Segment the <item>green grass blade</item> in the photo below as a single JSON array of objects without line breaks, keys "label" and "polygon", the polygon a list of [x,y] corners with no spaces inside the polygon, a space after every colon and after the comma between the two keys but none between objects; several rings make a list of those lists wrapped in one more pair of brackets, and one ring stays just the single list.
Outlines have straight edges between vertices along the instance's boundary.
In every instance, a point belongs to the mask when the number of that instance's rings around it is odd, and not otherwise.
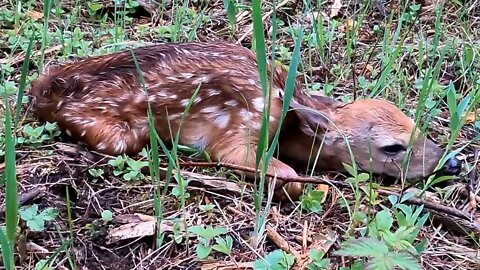
[{"label": "green grass blade", "polygon": [[5,234],[3,228],[0,227],[0,244],[2,248],[2,250],[3,264],[6,270],[13,270],[14,268],[14,262],[13,257],[14,259],[13,252],[13,248],[11,248],[10,243]]},{"label": "green grass blade", "polygon": [[44,0],[43,12],[44,14],[43,18],[44,22],[43,29],[42,37],[41,54],[41,58],[39,64],[39,71],[41,72],[43,71],[45,56],[45,50],[47,45],[47,41],[48,23],[50,15],[54,0]]},{"label": "green grass blade", "polygon": [[272,146],[269,150],[267,154],[267,159],[269,159],[273,156],[278,139],[280,134],[281,126],[287,113],[295,88],[296,75],[299,62],[301,56],[300,51],[301,43],[303,35],[303,28],[301,28],[295,42],[294,49],[291,62],[288,73],[287,72],[287,77],[285,85],[283,101],[282,113],[276,133],[273,140],[271,144]]},{"label": "green grass blade", "polygon": [[12,132],[12,122],[10,110],[7,95],[4,96],[5,110],[5,174],[6,192],[5,196],[6,206],[6,236],[11,246],[10,247],[12,253],[13,251],[13,247],[16,237],[16,229],[18,218],[17,184],[15,163],[16,163],[15,143]]},{"label": "green grass blade", "polygon": [[17,96],[16,109],[14,125],[14,130],[18,129],[17,128],[20,115],[21,107],[22,102],[24,94],[24,90],[26,86],[26,79],[30,62],[30,57],[34,39],[35,41],[35,31],[33,30],[28,47],[26,53],[25,59],[22,66],[21,75],[19,83],[18,91]]},{"label": "green grass blade", "polygon": [[[253,34],[255,45],[254,49],[256,53],[257,57],[257,66],[259,74],[259,77],[262,89],[262,94],[264,98],[267,96],[267,66],[266,53],[264,31],[262,16],[261,11],[261,0],[253,0],[252,3]],[[255,168],[257,169],[264,154],[265,150],[267,146],[266,139],[268,136],[268,131],[267,127],[268,123],[268,115],[262,114],[262,123],[256,154],[256,164]]]}]

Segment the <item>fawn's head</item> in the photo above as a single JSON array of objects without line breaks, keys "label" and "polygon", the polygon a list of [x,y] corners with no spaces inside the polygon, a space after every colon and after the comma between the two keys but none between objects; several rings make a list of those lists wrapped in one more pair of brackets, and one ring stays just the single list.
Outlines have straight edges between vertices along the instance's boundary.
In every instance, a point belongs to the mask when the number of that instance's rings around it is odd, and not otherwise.
[{"label": "fawn's head", "polygon": [[[300,127],[303,134],[315,141],[312,153],[314,159],[320,149],[320,161],[319,168],[338,170],[344,169],[342,163],[352,164],[352,156],[360,169],[378,174],[383,174],[395,177],[417,178],[426,176],[431,174],[444,154],[444,150],[418,131],[413,120],[403,113],[399,108],[385,100],[366,99],[348,103],[342,103],[324,96],[312,95],[312,102],[309,106],[301,105],[292,99],[291,107],[299,118]],[[448,174],[458,174],[461,166],[457,158],[451,158],[441,171]],[[403,166],[405,160],[409,160],[407,167]]]}]

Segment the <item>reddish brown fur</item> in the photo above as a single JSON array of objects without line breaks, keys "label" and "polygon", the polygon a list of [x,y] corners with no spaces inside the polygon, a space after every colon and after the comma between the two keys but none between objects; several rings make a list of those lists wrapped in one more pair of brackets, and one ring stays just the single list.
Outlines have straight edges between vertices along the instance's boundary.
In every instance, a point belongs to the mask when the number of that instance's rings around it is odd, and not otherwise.
[{"label": "reddish brown fur", "polygon": [[[154,115],[157,131],[163,141],[169,141],[181,127],[179,143],[207,151],[215,160],[253,167],[263,106],[262,95],[255,56],[250,50],[228,43],[183,43],[142,47],[134,50],[148,91],[148,96],[143,91],[130,50],[109,55],[89,58],[51,68],[33,84],[30,92],[35,98],[35,107],[40,119],[58,123],[62,130],[83,142],[93,149],[111,155],[138,153],[149,141],[146,111],[149,100]],[[297,80],[295,89],[292,108],[313,108],[326,114],[339,128],[333,128],[323,117],[297,111],[289,113],[282,130],[279,154],[287,160],[307,164],[309,151],[303,151],[312,145],[314,139],[323,138],[329,142],[326,149],[322,149],[319,168],[341,170],[341,162],[349,162],[349,157],[345,157],[345,148],[338,134],[343,133],[355,139],[362,127],[368,120],[370,125],[394,138],[404,140],[405,134],[412,131],[412,123],[400,110],[384,101],[367,100],[348,104],[342,104],[326,97],[308,96],[303,90],[301,81]],[[286,70],[276,67],[274,71],[274,79],[269,127],[269,133],[272,138],[278,126],[282,108],[281,94],[285,86]],[[288,165],[274,157],[269,165],[269,173],[285,177],[296,177],[297,173]],[[300,183],[290,183],[284,187],[292,198],[298,198],[302,191]],[[187,102],[201,82],[199,91],[188,114],[180,121]],[[363,161],[368,159],[362,151],[357,151],[357,158]],[[318,135],[311,130],[313,124],[320,126]],[[432,160],[437,161],[437,148],[433,147],[435,154]],[[372,113],[366,113],[365,109],[373,109]],[[320,148],[317,142],[313,148]],[[354,142],[355,146],[360,147],[358,142]],[[392,174],[390,168],[386,172]]]}]

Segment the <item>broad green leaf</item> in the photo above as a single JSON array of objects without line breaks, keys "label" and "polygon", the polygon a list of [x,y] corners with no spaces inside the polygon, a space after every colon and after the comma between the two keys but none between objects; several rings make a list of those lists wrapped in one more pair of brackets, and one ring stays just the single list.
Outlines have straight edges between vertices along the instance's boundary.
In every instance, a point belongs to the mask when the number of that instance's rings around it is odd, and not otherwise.
[{"label": "broad green leaf", "polygon": [[104,210],[101,215],[102,215],[102,220],[103,218],[104,222],[108,222],[112,220],[113,218],[113,213],[109,210]]},{"label": "broad green leaf", "polygon": [[383,256],[377,256],[379,257],[374,257],[366,263],[365,268],[365,270],[391,270],[394,268],[392,267],[388,267],[392,264],[387,261],[389,260]]},{"label": "broad green leaf", "polygon": [[406,270],[422,270],[422,267],[414,257],[406,253],[391,253],[389,256],[394,265]]},{"label": "broad green leaf", "polygon": [[398,197],[394,195],[390,195],[389,194],[388,199],[392,205],[395,205],[398,201]]},{"label": "broad green leaf", "polygon": [[54,270],[49,266],[48,261],[49,260],[44,259],[40,260],[35,264],[35,270]]},{"label": "broad green leaf", "polygon": [[415,248],[417,252],[417,254],[421,254],[425,249],[425,247],[427,243],[427,239],[423,239]]},{"label": "broad green leaf", "polygon": [[255,261],[253,265],[253,269],[256,270],[264,269],[267,270],[281,270],[290,269],[294,262],[295,258],[293,255],[285,253],[284,251],[278,249],[271,252],[265,256],[265,260],[260,259]]},{"label": "broad green leaf", "polygon": [[405,193],[402,197],[400,201],[400,203],[402,203],[411,198],[414,196],[415,196],[415,192],[413,191],[411,192]]},{"label": "broad green leaf", "polygon": [[204,245],[201,243],[200,243],[197,245],[196,252],[199,259],[203,259],[207,257],[211,252],[212,251],[212,247],[208,247]]},{"label": "broad green leaf", "polygon": [[38,217],[46,221],[50,221],[55,219],[58,215],[59,214],[59,210],[56,208],[50,207],[48,208],[47,208],[40,213]]},{"label": "broad green leaf", "polygon": [[220,238],[222,237],[217,237],[216,240],[217,244],[213,245],[213,249],[217,251],[221,252],[225,254],[230,255],[232,247],[233,247],[233,241],[232,237],[228,236],[226,236],[226,239]]},{"label": "broad green leaf", "polygon": [[322,250],[318,251],[314,249],[310,249],[309,252],[309,256],[313,261],[317,261],[322,259],[323,258],[325,254]]},{"label": "broad green leaf", "polygon": [[365,173],[360,173],[357,177],[357,181],[360,183],[364,182],[368,180],[369,180],[370,177],[369,174]]},{"label": "broad green leaf", "polygon": [[29,207],[25,207],[20,210],[20,217],[24,220],[26,221],[34,218],[37,214],[38,210],[38,205],[36,204],[34,204]]},{"label": "broad green leaf", "polygon": [[189,231],[200,236],[209,240],[219,235],[227,233],[228,231],[225,227],[220,227],[214,228],[210,225],[205,228],[201,226],[196,225],[198,226],[193,226],[189,228]]},{"label": "broad green leaf", "polygon": [[393,219],[389,211],[385,209],[377,213],[375,220],[376,220],[377,229],[383,231],[389,231],[393,223]]},{"label": "broad green leaf", "polygon": [[406,219],[409,220],[412,215],[412,210],[411,206],[408,206],[403,204],[399,204],[395,206],[397,207],[395,208],[398,208],[402,210],[406,215]]},{"label": "broad green leaf", "polygon": [[30,219],[26,221],[27,225],[31,230],[35,231],[40,232],[44,230],[44,220],[40,218],[33,218],[35,219]]},{"label": "broad green leaf", "polygon": [[387,245],[385,243],[373,238],[362,237],[357,239],[350,239],[344,242],[340,250],[333,253],[341,256],[347,256],[368,257],[383,256],[389,252]]}]

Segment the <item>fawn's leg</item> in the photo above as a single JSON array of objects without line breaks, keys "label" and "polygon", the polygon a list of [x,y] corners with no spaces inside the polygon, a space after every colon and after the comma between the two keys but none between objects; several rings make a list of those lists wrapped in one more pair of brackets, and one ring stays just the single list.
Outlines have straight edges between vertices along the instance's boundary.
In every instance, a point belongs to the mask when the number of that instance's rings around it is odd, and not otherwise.
[{"label": "fawn's leg", "polygon": [[[243,140],[236,139],[235,137],[230,137],[226,140],[224,140],[215,145],[210,150],[212,157],[222,162],[245,166],[254,169],[255,167],[255,155],[258,147],[252,143],[239,143]],[[276,189],[274,196],[275,200],[285,201],[289,199],[296,200],[302,195],[303,185],[297,182],[291,182],[285,184],[282,189]],[[299,176],[292,168],[275,158],[271,158],[267,170],[267,174],[279,177],[290,178],[295,178]],[[239,171],[235,170],[239,173],[250,179],[254,179],[254,174],[249,172]],[[276,179],[275,187],[284,184],[282,180]],[[274,179],[266,176],[266,184],[267,184]],[[285,194],[285,190],[289,195]]]}]

